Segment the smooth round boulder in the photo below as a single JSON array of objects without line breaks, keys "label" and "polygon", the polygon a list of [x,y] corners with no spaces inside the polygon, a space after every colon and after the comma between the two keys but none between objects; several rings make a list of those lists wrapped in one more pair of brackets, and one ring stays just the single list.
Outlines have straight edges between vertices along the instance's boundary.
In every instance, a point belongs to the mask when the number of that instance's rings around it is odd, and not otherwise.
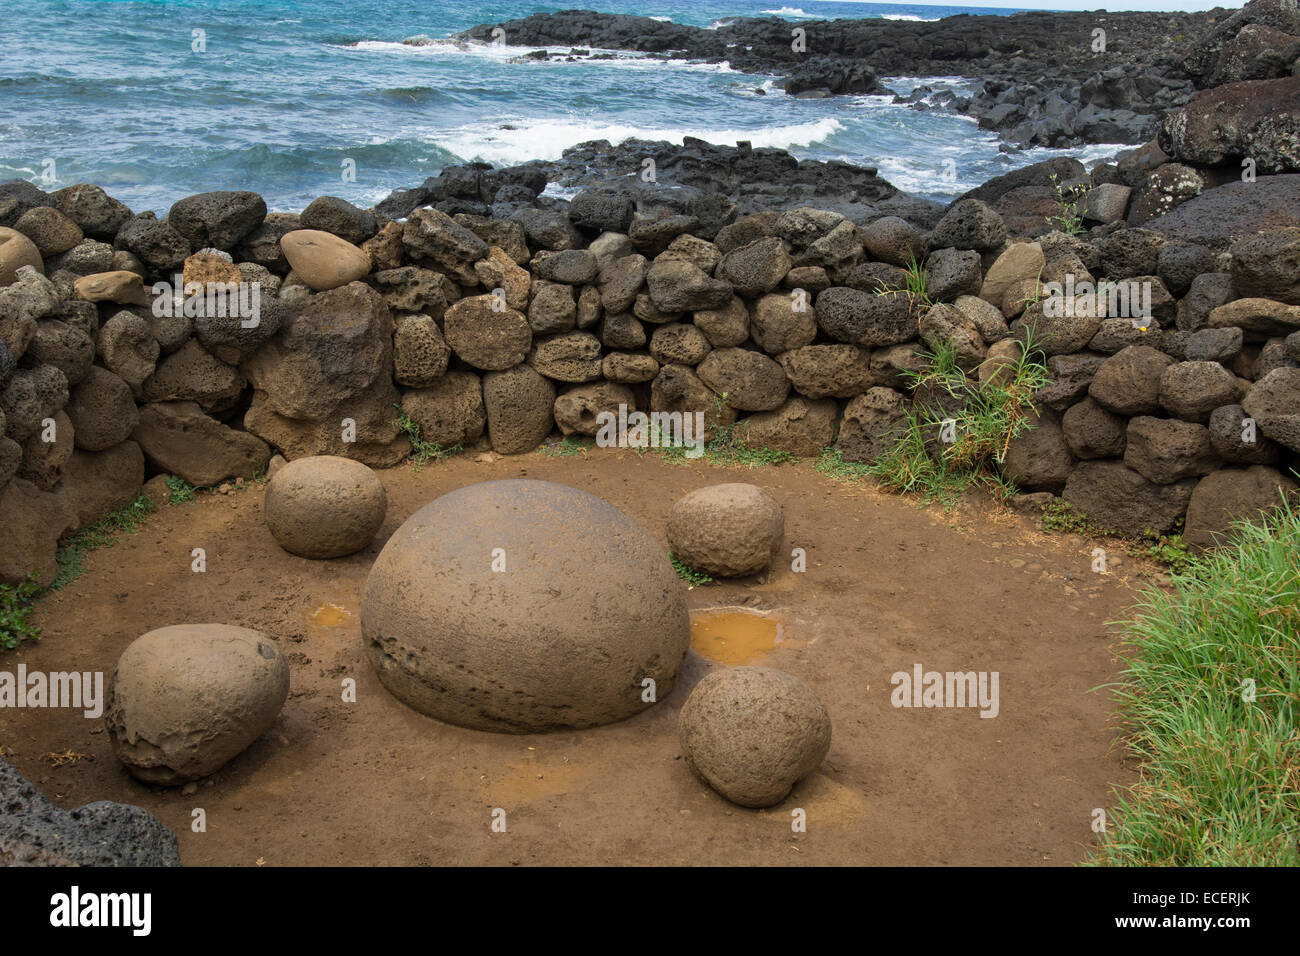
[{"label": "smooth round boulder", "polygon": [[17,230],[0,226],[0,286],[10,285],[17,280],[17,270],[24,266],[32,266],[39,274],[44,275],[44,265],[39,249],[31,239]]},{"label": "smooth round boulder", "polygon": [[346,285],[367,275],[371,269],[371,261],[368,254],[353,244],[331,233],[312,229],[299,229],[285,233],[280,239],[280,246],[292,270],[314,291],[326,291]]},{"label": "smooth round boulder", "polygon": [[690,567],[716,577],[739,577],[757,574],[769,566],[784,537],[784,521],[782,507],[768,492],[754,485],[742,483],[727,483],[704,487],[688,493],[674,504],[668,519],[668,547],[678,559]]},{"label": "smooth round boulder", "polygon": [[312,559],[330,559],[357,553],[372,542],[386,516],[387,500],[386,490],[376,473],[359,461],[335,456],[317,456],[298,459],[283,467],[267,484],[264,507],[267,525],[278,544],[289,553]]},{"label": "smooth round boulder", "polygon": [[122,654],[109,684],[104,720],[115,754],[133,776],[147,783],[172,786],[210,775],[238,755],[271,726],[289,694],[289,664],[275,642],[259,631],[230,625],[209,623],[171,626],[151,631],[133,641]]},{"label": "smooth round boulder", "polygon": [[419,712],[464,727],[498,732],[521,733],[596,726],[622,720],[669,696],[688,648],[690,628],[684,590],[659,542],[621,510],[589,493],[558,483],[517,479],[476,484],[445,494],[416,512],[391,537],[371,569],[362,599],[361,624],[368,656],[386,689]]},{"label": "smooth round boulder", "polygon": [[795,784],[817,769],[829,751],[832,724],[824,704],[808,686],[790,674],[767,667],[736,667],[712,672],[696,685],[682,708],[679,719],[679,740],[684,756],[692,771],[727,800],[745,807],[763,808],[782,802]]}]

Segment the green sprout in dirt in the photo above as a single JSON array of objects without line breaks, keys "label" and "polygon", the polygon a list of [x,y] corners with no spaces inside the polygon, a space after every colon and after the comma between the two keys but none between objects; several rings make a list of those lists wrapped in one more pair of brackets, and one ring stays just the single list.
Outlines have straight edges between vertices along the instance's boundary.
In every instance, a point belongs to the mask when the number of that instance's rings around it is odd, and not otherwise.
[{"label": "green sprout in dirt", "polygon": [[1035,347],[1032,330],[1025,337],[1017,358],[1000,367],[985,383],[975,382],[958,366],[956,350],[951,344],[940,341],[927,357],[927,366],[923,370],[903,372],[914,392],[932,399],[918,401],[906,414],[896,444],[865,470],[890,491],[920,494],[925,501],[939,502],[950,510],[965,491],[973,487],[983,487],[1001,501],[1016,494],[1015,488],[999,471],[1012,440],[1031,426],[1035,393],[1049,382],[1044,357]]},{"label": "green sprout in dirt", "polygon": [[541,453],[549,457],[585,457],[589,454],[590,444],[572,436],[566,436],[558,441],[549,441],[540,448]]},{"label": "green sprout in dirt", "polygon": [[1076,534],[1095,539],[1105,539],[1115,541],[1118,548],[1135,557],[1144,557],[1177,573],[1183,572],[1193,565],[1194,559],[1179,533],[1162,534],[1146,528],[1140,535],[1124,535],[1099,525],[1081,511],[1062,499],[1055,498],[1044,507],[1042,514],[1042,525],[1045,531],[1066,534]]},{"label": "green sprout in dirt", "polygon": [[918,303],[927,308],[935,304],[928,291],[928,278],[926,270],[916,259],[914,254],[909,254],[909,262],[906,268],[906,277],[902,288],[891,288],[887,286],[877,290],[873,293],[878,296],[891,295],[906,295],[914,306]]},{"label": "green sprout in dirt", "polygon": [[139,531],[148,515],[156,510],[156,504],[146,495],[140,494],[132,503],[95,523],[61,540],[56,555],[59,571],[50,589],[60,589],[78,578],[83,573],[82,560],[85,553],[100,548],[113,546],[120,535]]},{"label": "green sprout in dirt", "polygon": [[[796,456],[784,451],[752,446],[746,441],[743,422],[724,422],[727,396],[725,392],[720,396],[715,396],[711,420],[712,436],[704,445],[700,458],[710,463],[734,467],[754,468],[796,461]],[[673,464],[688,465],[696,459],[688,455],[686,446],[671,440],[660,432],[657,423],[652,421],[650,427],[652,435],[649,447],[638,449],[639,454],[655,454]]]},{"label": "green sprout in dirt", "polygon": [[445,449],[440,444],[423,440],[421,426],[411,419],[403,407],[395,402],[394,406],[398,411],[398,417],[394,423],[407,437],[412,447],[411,459],[414,471],[419,472],[425,463],[432,461],[442,462],[464,450],[460,443]]},{"label": "green sprout in dirt", "polygon": [[1254,523],[1238,522],[1224,548],[1188,560],[1183,572],[1173,574],[1172,588],[1150,587],[1127,624],[1125,667],[1115,691],[1129,748],[1141,761],[1139,781],[1120,795],[1091,863],[1127,866],[1300,866],[1300,764],[1296,751],[1300,735],[1300,514],[1285,500],[1279,509]]},{"label": "green sprout in dirt", "polygon": [[1088,187],[1082,185],[1078,185],[1065,189],[1060,182],[1057,174],[1052,174],[1051,181],[1055,190],[1060,213],[1056,216],[1048,218],[1048,222],[1057,225],[1061,231],[1072,237],[1081,235],[1084,231],[1083,225],[1084,221],[1080,209]]},{"label": "green sprout in dirt", "polygon": [[712,577],[704,572],[698,571],[688,566],[670,551],[669,558],[672,565],[678,576],[692,587],[706,585],[713,581]]},{"label": "green sprout in dirt", "polygon": [[169,490],[169,499],[171,504],[179,504],[192,502],[196,500],[196,487],[177,475],[167,475],[165,482]]},{"label": "green sprout in dirt", "polygon": [[828,447],[824,450],[815,467],[818,472],[836,480],[849,482],[863,479],[871,475],[871,465],[864,462],[849,462],[844,460],[841,449]]},{"label": "green sprout in dirt", "polygon": [[37,576],[34,572],[28,579],[15,585],[0,585],[0,649],[15,649],[22,641],[38,641],[42,633],[39,627],[31,622],[30,617],[36,599],[42,590],[37,581]]}]

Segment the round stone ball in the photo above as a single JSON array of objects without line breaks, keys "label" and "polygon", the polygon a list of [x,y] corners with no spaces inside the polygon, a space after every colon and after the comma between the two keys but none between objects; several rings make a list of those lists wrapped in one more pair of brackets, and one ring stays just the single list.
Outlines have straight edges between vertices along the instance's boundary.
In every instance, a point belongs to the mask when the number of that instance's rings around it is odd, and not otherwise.
[{"label": "round stone ball", "polygon": [[704,487],[691,492],[676,502],[671,510],[668,521],[668,538],[670,550],[685,565],[715,577],[738,577],[756,574],[768,567],[780,546],[784,535],[784,521],[782,507],[768,492],[754,485],[742,483],[727,483]]},{"label": "round stone ball", "polygon": [[684,590],[661,544],[621,510],[594,495],[563,484],[533,480],[498,480],[472,485],[441,496],[412,515],[387,542],[370,572],[362,598],[361,623],[367,653],[384,687],[412,708],[446,722],[481,730],[520,733],[602,725],[627,718],[669,695],[688,648],[690,628]]},{"label": "round stone ball", "polygon": [[296,460],[284,466],[269,480],[265,496],[264,511],[268,527],[278,544],[290,553],[313,559],[337,558],[358,552],[370,544],[384,521],[387,505],[386,489],[374,471],[360,462],[336,456],[315,456]]},{"label": "round stone ball", "polygon": [[828,753],[831,737],[831,722],[825,706],[807,685],[788,673],[765,667],[736,667],[710,673],[697,684],[683,706],[679,719],[679,740],[688,765],[706,783],[732,803],[755,808],[773,806],[786,798],[794,784],[816,770]]},{"label": "round stone ball", "polygon": [[135,777],[150,784],[177,785],[209,775],[241,753],[273,723],[289,694],[289,665],[275,642],[259,631],[223,624],[189,624],[160,628],[138,637],[122,653],[108,688],[104,720],[116,756]]}]

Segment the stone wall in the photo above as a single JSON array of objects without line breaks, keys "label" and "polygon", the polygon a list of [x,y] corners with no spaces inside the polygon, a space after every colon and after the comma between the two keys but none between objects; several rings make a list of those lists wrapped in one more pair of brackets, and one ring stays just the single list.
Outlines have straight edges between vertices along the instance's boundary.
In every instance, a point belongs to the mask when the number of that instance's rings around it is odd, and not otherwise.
[{"label": "stone wall", "polygon": [[[1039,394],[1036,427],[1011,443],[1004,472],[1026,491],[1059,493],[1100,524],[1128,532],[1172,530],[1183,518],[1192,543],[1205,544],[1229,517],[1275,502],[1300,449],[1300,231],[1294,224],[1185,241],[1165,226],[1222,190],[1193,191],[1148,150],[1122,167],[1064,168],[1086,195],[1087,234],[1049,231],[1041,193],[1060,163],[1011,175],[952,205],[929,232],[891,216],[860,225],[835,214],[804,208],[750,215],[718,228],[689,215],[652,213],[599,189],[567,203],[537,197],[542,183],[470,166],[444,171],[443,178],[468,177],[498,217],[418,207],[400,222],[325,196],[297,214],[270,213],[253,192],[207,193],[177,202],[165,219],[135,215],[95,186],[76,185],[48,195],[25,181],[0,185],[0,524],[5,530],[0,580],[53,579],[57,538],[132,502],[150,474],[175,474],[198,486],[254,475],[272,456],[344,455],[381,468],[402,462],[412,448],[396,422],[400,404],[430,442],[523,454],[553,435],[594,435],[597,412],[628,408],[705,413],[710,424],[734,421],[750,443],[811,457],[832,446],[850,461],[870,460],[887,447],[912,402],[905,376],[937,341],[951,342],[972,379],[986,379],[1017,352],[1028,329],[1046,356],[1052,382]],[[1151,297],[1149,319],[1091,308],[1082,296],[1089,283],[1132,280]],[[177,296],[173,275],[189,283],[229,283],[231,315]],[[911,260],[925,264],[932,307],[903,292]],[[1281,174],[1251,184],[1262,196],[1296,188]],[[1052,304],[1049,282],[1076,293]]]}]

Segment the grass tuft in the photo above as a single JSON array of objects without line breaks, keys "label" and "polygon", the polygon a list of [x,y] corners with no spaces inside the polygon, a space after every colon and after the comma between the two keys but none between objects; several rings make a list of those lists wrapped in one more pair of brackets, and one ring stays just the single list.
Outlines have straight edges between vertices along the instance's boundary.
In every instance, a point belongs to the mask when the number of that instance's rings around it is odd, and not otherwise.
[{"label": "grass tuft", "polygon": [[0,585],[0,649],[14,649],[24,641],[38,641],[42,630],[29,619],[36,599],[43,592],[37,581],[37,576],[34,572],[27,580],[15,585]]},{"label": "grass tuft", "polygon": [[692,587],[705,585],[713,582],[712,577],[704,572],[695,570],[684,563],[670,550],[669,559],[678,576]]},{"label": "grass tuft", "polygon": [[464,450],[461,444],[445,448],[437,443],[425,441],[418,423],[412,420],[400,404],[395,403],[394,407],[398,410],[398,417],[394,423],[407,437],[412,447],[411,459],[414,471],[419,472],[425,464],[431,461],[441,462],[460,453]]},{"label": "grass tuft", "polygon": [[156,510],[154,502],[142,492],[132,503],[95,523],[72,534],[61,541],[56,554],[59,569],[51,588],[57,590],[76,580],[83,573],[82,560],[85,553],[100,548],[113,546],[120,534],[135,533],[140,529],[148,515]]},{"label": "grass tuft", "polygon": [[950,415],[945,413],[941,404],[917,403],[908,411],[896,445],[864,470],[890,492],[920,495],[924,501],[938,503],[951,510],[965,491],[980,486],[1002,501],[1017,494],[1014,485],[999,471],[1011,440],[1030,427],[1034,394],[1049,382],[1045,360],[1034,347],[1032,333],[1027,336],[1019,357],[981,385],[958,366],[956,351],[949,343],[939,342],[928,355],[925,369],[905,372],[911,390],[939,397],[948,396],[962,407]]},{"label": "grass tuft", "polygon": [[171,504],[189,503],[196,500],[196,487],[177,475],[167,475],[165,482],[169,490],[169,499]]},{"label": "grass tuft", "polygon": [[1173,578],[1172,592],[1153,587],[1146,592],[1127,628],[1128,664],[1116,689],[1129,747],[1142,762],[1140,781],[1119,796],[1113,819],[1090,863],[1103,865],[1178,866],[1242,865],[1300,866],[1300,584],[1300,514],[1284,501],[1278,511],[1254,523],[1238,523],[1232,546],[1190,560]]},{"label": "grass tuft", "polygon": [[549,457],[587,457],[590,449],[595,442],[586,442],[572,436],[566,436],[558,441],[549,441],[540,448],[541,453]]},{"label": "grass tuft", "polygon": [[901,288],[885,288],[876,290],[874,294],[879,296],[890,295],[906,295],[915,309],[919,305],[927,309],[935,304],[928,289],[928,275],[922,264],[917,261],[914,255],[909,255],[909,263],[905,269],[906,273],[904,284]]}]

